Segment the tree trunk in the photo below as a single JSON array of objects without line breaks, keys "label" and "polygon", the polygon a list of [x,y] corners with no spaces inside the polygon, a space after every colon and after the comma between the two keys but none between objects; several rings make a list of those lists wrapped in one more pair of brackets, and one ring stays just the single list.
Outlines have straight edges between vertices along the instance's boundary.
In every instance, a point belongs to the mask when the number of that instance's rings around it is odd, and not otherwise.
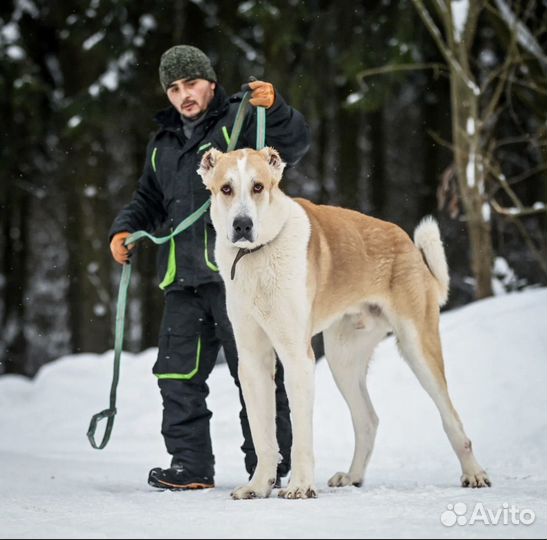
[{"label": "tree trunk", "polygon": [[3,233],[5,240],[1,273],[5,276],[3,299],[4,307],[1,323],[0,342],[1,346],[0,353],[1,372],[16,373],[32,376],[34,372],[27,356],[27,343],[24,331],[24,325],[26,309],[25,292],[27,277],[27,249],[29,245],[28,230],[28,217],[29,195],[19,188],[12,186],[11,191],[7,193],[6,205],[4,213]]},{"label": "tree trunk", "polygon": [[371,143],[370,170],[371,207],[371,214],[377,217],[383,217],[387,199],[386,187],[387,185],[387,180],[385,172],[385,159],[384,154],[385,150],[384,131],[384,121],[383,108],[381,107],[368,115],[368,123],[370,128],[369,135]]},{"label": "tree trunk", "polygon": [[[456,168],[461,199],[465,212],[470,242],[471,266],[475,283],[475,298],[479,299],[492,296],[492,267],[493,251],[490,221],[490,208],[484,196],[485,190],[485,170],[482,162],[483,156],[480,140],[479,98],[467,82],[451,66],[451,78],[452,139],[454,146]],[[457,48],[460,64],[466,72],[468,79],[472,81],[472,75],[467,67],[467,53],[462,43]]]},{"label": "tree trunk", "polygon": [[[338,111],[337,117],[337,128],[338,138],[336,162],[336,175],[340,205],[344,207],[356,210],[360,210],[360,199],[359,195],[360,179],[360,164],[358,144],[359,139],[360,113],[341,106]],[[338,96],[337,103],[343,103],[345,97],[348,93],[347,88],[342,87],[338,89]]]},{"label": "tree trunk", "polygon": [[481,126],[479,114],[479,103],[480,93],[472,72],[469,58],[475,38],[478,18],[484,7],[484,2],[480,0],[469,2],[463,21],[454,21],[451,0],[433,4],[444,26],[445,41],[422,0],[412,0],[419,14],[446,60],[450,71],[452,128],[452,140],[454,147],[455,162],[462,203],[465,210],[470,241],[471,264],[475,282],[475,298],[482,298],[493,295],[491,286],[493,249],[490,231],[490,209],[485,196],[485,172],[483,164],[484,150],[481,145]]}]

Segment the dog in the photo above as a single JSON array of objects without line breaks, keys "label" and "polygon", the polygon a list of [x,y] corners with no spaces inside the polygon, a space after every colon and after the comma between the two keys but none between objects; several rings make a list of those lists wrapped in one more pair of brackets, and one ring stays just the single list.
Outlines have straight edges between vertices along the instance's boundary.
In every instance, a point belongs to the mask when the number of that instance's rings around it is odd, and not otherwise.
[{"label": "dog", "polygon": [[445,431],[462,467],[461,484],[465,487],[490,487],[489,477],[475,459],[471,445],[447,391],[439,330],[439,309],[448,299],[449,273],[437,223],[430,217],[423,219],[414,232],[414,242],[399,226],[344,208],[317,205],[305,199],[289,198],[279,187],[285,165],[276,149],[267,147],[259,151],[246,149],[223,153],[213,148],[203,155],[198,171],[211,195],[211,218],[217,234],[214,254],[226,288],[227,312],[233,327],[239,358],[239,376],[258,460],[257,467],[249,483],[232,491],[233,499],[268,498],[275,483],[279,455],[276,437],[274,385],[275,351],[282,362],[293,427],[292,468],[289,484],[278,495],[292,500],[317,497],[314,470],[312,411],[314,399],[314,356],[310,338],[323,331],[326,359],[336,382],[350,409],[356,442],[350,470],[332,475],[328,486],[361,486],[373,448],[378,422],[366,385],[367,370],[374,348],[391,331],[397,338],[400,352],[438,408]]}]

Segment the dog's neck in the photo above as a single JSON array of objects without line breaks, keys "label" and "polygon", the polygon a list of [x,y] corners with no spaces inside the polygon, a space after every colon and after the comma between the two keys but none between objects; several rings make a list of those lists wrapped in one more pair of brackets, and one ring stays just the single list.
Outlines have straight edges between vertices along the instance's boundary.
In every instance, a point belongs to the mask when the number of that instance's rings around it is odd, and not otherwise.
[{"label": "dog's neck", "polygon": [[[243,256],[253,253],[272,243],[278,238],[286,224],[290,216],[290,205],[279,205],[286,211],[275,214],[274,212],[276,218],[274,227],[272,227],[272,234],[265,238],[262,238],[263,242],[254,248],[239,248],[233,262],[231,269],[231,280],[234,280],[236,265]],[[289,197],[283,193],[280,192],[281,197]]]},{"label": "dog's neck", "polygon": [[267,244],[262,244],[252,249],[240,248],[237,253],[232,265],[231,270],[231,280],[233,281],[235,277],[235,273],[236,265],[241,258],[245,255],[250,254],[259,250],[265,246]]}]

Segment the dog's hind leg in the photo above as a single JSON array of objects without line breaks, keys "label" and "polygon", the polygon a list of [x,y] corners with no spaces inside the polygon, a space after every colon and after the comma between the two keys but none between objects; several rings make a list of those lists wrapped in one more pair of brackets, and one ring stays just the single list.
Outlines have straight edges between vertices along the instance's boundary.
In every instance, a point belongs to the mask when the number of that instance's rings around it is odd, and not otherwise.
[{"label": "dog's hind leg", "polygon": [[406,320],[400,319],[394,323],[394,329],[398,339],[400,351],[423,387],[433,400],[440,413],[444,430],[460,462],[462,470],[461,483],[463,487],[485,487],[491,485],[488,476],[476,460],[473,453],[471,441],[464,432],[462,423],[450,399],[446,382],[439,330],[439,318],[438,307],[432,302],[426,308],[426,314],[423,320]]},{"label": "dog's hind leg", "polygon": [[253,442],[257,456],[257,466],[250,482],[246,485],[237,488],[231,493],[234,499],[264,498],[269,496],[275,483],[277,465],[279,458],[279,451],[276,437],[275,406],[275,356],[273,348],[268,337],[254,320],[234,313],[230,313],[238,350],[239,364],[238,372],[250,426]]},{"label": "dog's hind leg", "polygon": [[351,485],[360,486],[363,482],[365,471],[373,450],[378,423],[378,418],[372,405],[366,384],[366,380],[368,365],[375,347],[385,336],[388,329],[384,321],[380,320],[376,323],[371,331],[363,331],[356,328],[351,316],[344,316],[323,333],[325,349],[325,355],[337,385],[349,407],[353,424],[355,439],[354,456],[348,473],[338,472],[331,477],[328,482],[329,486],[336,487]]}]

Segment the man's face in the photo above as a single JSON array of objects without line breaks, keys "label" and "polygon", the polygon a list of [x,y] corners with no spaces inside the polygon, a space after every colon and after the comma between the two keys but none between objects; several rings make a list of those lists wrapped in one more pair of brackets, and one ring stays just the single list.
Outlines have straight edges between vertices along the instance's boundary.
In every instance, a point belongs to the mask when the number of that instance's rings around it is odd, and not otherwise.
[{"label": "man's face", "polygon": [[214,90],[217,83],[202,79],[182,79],[172,82],[167,89],[167,96],[170,102],[185,118],[192,119],[201,115],[208,107],[214,95]]}]

